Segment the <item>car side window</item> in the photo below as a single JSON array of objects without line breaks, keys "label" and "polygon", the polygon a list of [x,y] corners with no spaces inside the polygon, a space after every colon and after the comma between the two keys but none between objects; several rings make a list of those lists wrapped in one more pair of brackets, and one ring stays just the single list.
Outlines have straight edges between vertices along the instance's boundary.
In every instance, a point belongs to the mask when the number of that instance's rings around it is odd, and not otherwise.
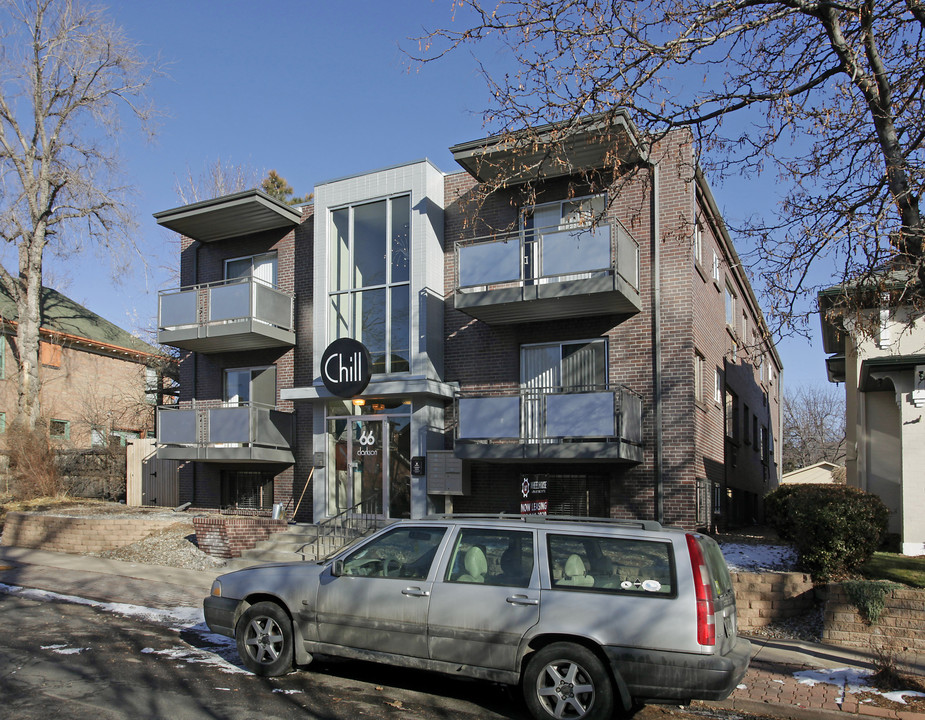
[{"label": "car side window", "polygon": [[447,582],[484,584],[517,587],[528,587],[534,568],[534,549],[533,534],[529,532],[501,530],[482,528],[464,528],[460,532],[452,552],[446,576]]},{"label": "car side window", "polygon": [[554,588],[579,589],[618,593],[664,596],[672,596],[675,587],[673,557],[670,543],[622,538],[549,534],[548,539],[548,551],[550,575]]},{"label": "car side window", "polygon": [[441,541],[445,533],[445,528],[433,527],[402,527],[387,533],[353,551],[344,558],[344,574],[367,577],[385,577],[422,580],[427,578]]}]

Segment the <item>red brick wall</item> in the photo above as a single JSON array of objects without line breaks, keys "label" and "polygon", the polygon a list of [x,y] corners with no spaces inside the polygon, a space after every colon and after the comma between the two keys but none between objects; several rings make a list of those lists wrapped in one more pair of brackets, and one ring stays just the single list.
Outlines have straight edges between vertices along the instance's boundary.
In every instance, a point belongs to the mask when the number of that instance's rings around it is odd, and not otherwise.
[{"label": "red brick wall", "polygon": [[204,552],[215,557],[224,558],[239,557],[244,550],[251,549],[259,542],[266,539],[273,533],[285,531],[289,525],[285,519],[274,519],[265,517],[243,516],[210,515],[197,517],[193,519],[198,547]]}]

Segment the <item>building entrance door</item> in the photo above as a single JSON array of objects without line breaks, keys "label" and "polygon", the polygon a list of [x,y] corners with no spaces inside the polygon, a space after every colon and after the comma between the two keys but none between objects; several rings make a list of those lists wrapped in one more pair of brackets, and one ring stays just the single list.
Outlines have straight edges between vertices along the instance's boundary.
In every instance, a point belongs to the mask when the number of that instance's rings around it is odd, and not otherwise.
[{"label": "building entrance door", "polygon": [[329,452],[327,484],[327,515],[332,516],[350,509],[352,513],[391,518],[410,518],[411,496],[410,450],[411,446],[411,414],[395,414],[383,415],[359,415],[344,417],[328,417],[327,423]]}]

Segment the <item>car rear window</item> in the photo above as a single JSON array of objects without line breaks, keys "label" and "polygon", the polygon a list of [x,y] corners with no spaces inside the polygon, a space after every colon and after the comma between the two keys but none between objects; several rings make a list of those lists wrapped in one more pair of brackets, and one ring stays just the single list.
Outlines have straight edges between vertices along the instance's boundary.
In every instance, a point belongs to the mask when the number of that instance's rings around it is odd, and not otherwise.
[{"label": "car rear window", "polygon": [[710,538],[700,537],[698,541],[702,549],[711,577],[714,593],[718,598],[733,589],[731,577],[726,563],[718,544]]},{"label": "car rear window", "polygon": [[548,534],[548,554],[552,584],[555,588],[599,591],[615,593],[661,596],[672,596],[675,588],[673,556],[670,543],[623,538],[592,536]]}]

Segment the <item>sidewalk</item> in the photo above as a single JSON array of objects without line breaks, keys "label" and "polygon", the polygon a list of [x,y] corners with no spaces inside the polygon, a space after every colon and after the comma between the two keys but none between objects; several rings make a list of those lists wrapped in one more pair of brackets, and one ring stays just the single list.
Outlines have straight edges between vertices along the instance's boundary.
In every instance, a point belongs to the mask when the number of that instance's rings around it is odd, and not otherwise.
[{"label": "sidewalk", "polygon": [[[885,701],[875,705],[863,702],[839,685],[819,683],[813,685],[801,683],[793,674],[802,670],[851,668],[870,671],[873,659],[867,654],[820,644],[754,638],[752,663],[740,686],[724,701],[699,703],[706,706],[797,720],[816,718],[849,720],[852,716],[887,718],[891,720],[925,720],[925,711],[916,712]],[[212,581],[222,570],[204,572],[12,547],[0,547],[0,583],[43,590],[105,602],[125,603],[163,609],[179,606],[198,607],[209,593]],[[925,676],[925,662],[919,662],[912,670],[920,676]]]}]

